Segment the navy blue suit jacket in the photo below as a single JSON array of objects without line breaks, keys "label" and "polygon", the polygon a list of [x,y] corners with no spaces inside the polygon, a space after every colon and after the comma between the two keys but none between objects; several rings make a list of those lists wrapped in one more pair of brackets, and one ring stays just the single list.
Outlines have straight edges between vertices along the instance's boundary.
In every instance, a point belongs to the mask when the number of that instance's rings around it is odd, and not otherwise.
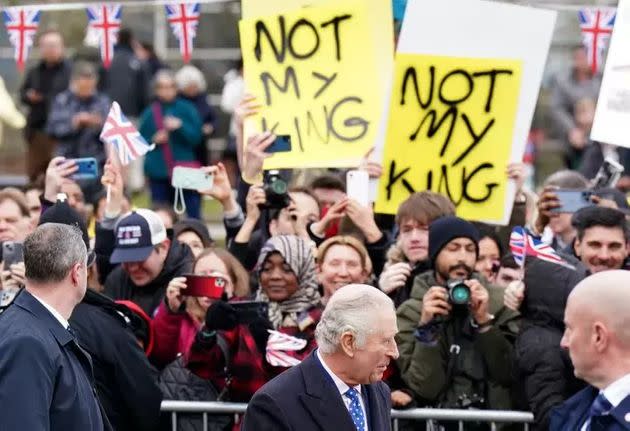
[{"label": "navy blue suit jacket", "polygon": [[43,305],[27,291],[23,290],[8,309],[0,315],[0,430],[100,431],[105,428],[93,387],[90,357],[76,343],[71,335]]},{"label": "navy blue suit jacket", "polygon": [[[598,389],[589,386],[581,391],[552,411],[550,421],[550,431],[579,431],[587,419],[589,410],[594,400],[599,393]],[[590,431],[630,431],[630,396],[628,396],[607,416],[592,418]]]},{"label": "navy blue suit jacket", "polygon": [[[254,396],[248,405],[241,431],[357,431],[347,409],[336,386],[319,361],[314,352],[300,364],[284,372],[263,386]],[[390,391],[385,383],[379,382],[374,384],[362,385],[362,391],[369,421],[368,426],[370,431],[386,431],[391,429],[391,404]]]}]

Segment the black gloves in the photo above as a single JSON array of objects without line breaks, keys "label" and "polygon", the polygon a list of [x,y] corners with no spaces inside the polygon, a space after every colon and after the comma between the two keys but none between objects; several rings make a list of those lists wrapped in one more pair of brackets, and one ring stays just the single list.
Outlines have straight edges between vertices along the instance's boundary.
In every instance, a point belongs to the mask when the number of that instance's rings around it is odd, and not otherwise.
[{"label": "black gloves", "polygon": [[236,311],[229,303],[222,301],[217,301],[208,308],[206,315],[206,331],[221,330],[230,330],[236,327],[238,320]]}]

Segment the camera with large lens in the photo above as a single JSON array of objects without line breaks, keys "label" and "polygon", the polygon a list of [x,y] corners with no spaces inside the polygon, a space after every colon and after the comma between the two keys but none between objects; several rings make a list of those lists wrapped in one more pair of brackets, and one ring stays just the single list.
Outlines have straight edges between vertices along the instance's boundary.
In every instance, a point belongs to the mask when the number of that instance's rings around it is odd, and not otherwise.
[{"label": "camera with large lens", "polygon": [[450,303],[457,306],[467,306],[470,301],[471,295],[470,288],[461,280],[449,280],[446,287],[448,292],[449,300]]},{"label": "camera with large lens", "polygon": [[268,209],[281,209],[287,207],[291,201],[288,192],[288,183],[280,174],[279,170],[270,170],[265,173],[263,187],[265,194],[266,200],[265,204],[261,205],[261,208]]}]

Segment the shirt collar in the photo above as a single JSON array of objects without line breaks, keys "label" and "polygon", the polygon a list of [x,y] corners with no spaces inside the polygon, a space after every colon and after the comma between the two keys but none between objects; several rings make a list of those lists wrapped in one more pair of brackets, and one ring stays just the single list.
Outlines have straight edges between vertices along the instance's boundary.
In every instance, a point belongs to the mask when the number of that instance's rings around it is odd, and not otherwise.
[{"label": "shirt collar", "polygon": [[608,401],[612,404],[613,408],[617,407],[626,397],[630,395],[630,374],[626,374],[626,375],[612,383],[602,391],[601,391]]},{"label": "shirt collar", "polygon": [[[318,349],[316,353],[318,359],[322,365],[325,371],[329,374],[338,390],[342,396],[351,388],[337,376],[335,375],[325,362]],[[361,393],[361,385],[357,385],[353,387],[359,393]]]},{"label": "shirt collar", "polygon": [[31,292],[31,295],[41,303],[59,322],[63,327],[64,329],[68,329],[69,325],[69,322],[56,310],[40,298]]}]

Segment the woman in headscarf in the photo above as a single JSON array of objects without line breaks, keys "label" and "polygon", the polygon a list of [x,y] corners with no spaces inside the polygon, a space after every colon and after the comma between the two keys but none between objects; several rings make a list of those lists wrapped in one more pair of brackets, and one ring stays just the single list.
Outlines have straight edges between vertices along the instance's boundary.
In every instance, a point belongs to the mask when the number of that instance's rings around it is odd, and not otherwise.
[{"label": "woman in headscarf", "polygon": [[187,367],[198,376],[211,381],[219,392],[224,389],[228,380],[225,372],[226,356],[216,338],[222,338],[229,348],[228,372],[232,377],[227,391],[229,400],[237,402],[248,402],[255,392],[269,380],[289,367],[297,364],[316,348],[314,333],[323,309],[317,283],[314,258],[310,244],[297,236],[276,236],[268,240],[263,247],[257,263],[259,286],[255,301],[265,304],[266,315],[248,319],[234,306],[235,302],[216,302],[207,311],[204,327],[197,336],[187,356]]}]

